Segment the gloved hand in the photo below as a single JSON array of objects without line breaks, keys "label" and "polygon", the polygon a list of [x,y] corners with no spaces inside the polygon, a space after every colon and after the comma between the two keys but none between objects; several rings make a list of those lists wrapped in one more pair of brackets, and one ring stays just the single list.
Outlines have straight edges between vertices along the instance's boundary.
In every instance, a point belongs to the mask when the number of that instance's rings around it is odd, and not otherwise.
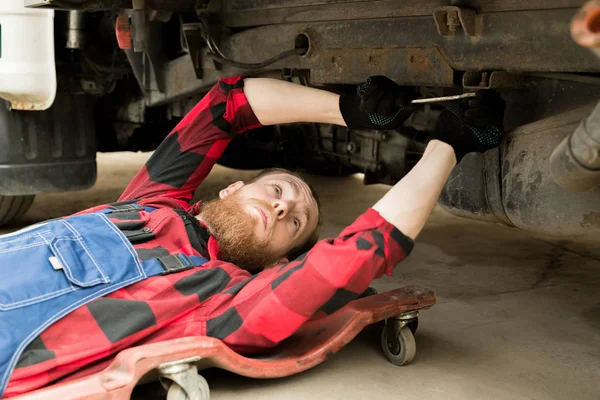
[{"label": "gloved hand", "polygon": [[482,153],[499,145],[503,135],[503,121],[505,106],[505,102],[495,90],[482,90],[477,92],[476,97],[468,101],[464,100],[448,103],[440,115],[430,138],[442,141],[452,146],[455,152],[458,164],[466,153],[475,152]]},{"label": "gloved hand", "polygon": [[410,103],[416,96],[415,88],[400,86],[385,76],[373,76],[358,85],[354,94],[341,94],[339,103],[340,111],[349,129],[377,129],[382,130],[398,128],[411,114],[414,109]]}]

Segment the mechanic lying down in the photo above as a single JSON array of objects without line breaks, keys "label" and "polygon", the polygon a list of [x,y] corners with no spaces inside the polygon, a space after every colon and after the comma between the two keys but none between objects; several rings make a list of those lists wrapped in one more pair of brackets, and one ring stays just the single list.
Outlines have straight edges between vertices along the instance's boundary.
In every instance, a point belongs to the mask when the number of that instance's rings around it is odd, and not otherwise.
[{"label": "mechanic lying down", "polygon": [[67,375],[77,378],[105,368],[117,352],[129,347],[188,336],[205,335],[219,338],[239,353],[250,353],[273,347],[299,329],[309,319],[334,312],[364,292],[372,280],[393,272],[394,266],[409,254],[455,164],[468,152],[483,152],[500,144],[505,103],[496,92],[484,91],[471,101],[446,103],[421,160],[402,180],[336,238],[317,241],[321,216],[316,196],[299,175],[283,170],[266,170],[249,182],[235,182],[220,191],[218,200],[190,205],[190,199],[234,136],[264,125],[300,122],[337,124],[353,129],[397,129],[410,115],[413,92],[384,77],[371,77],[352,94],[339,95],[274,79],[234,77],[220,80],[163,141],[116,203],[97,206],[66,218],[47,221],[0,237],[0,385],[5,397],[33,390]]}]

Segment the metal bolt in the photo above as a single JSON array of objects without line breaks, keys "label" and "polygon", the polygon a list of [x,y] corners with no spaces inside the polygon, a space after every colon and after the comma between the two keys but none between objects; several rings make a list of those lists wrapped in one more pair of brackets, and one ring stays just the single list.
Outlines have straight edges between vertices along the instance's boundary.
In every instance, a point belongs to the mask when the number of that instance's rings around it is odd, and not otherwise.
[{"label": "metal bolt", "polygon": [[349,142],[346,147],[348,152],[352,154],[356,152],[357,148],[356,144],[353,142]]},{"label": "metal bolt", "polygon": [[481,76],[481,81],[479,85],[481,87],[488,87],[489,85],[489,77],[487,72],[483,72]]},{"label": "metal bolt", "polygon": [[458,27],[461,25],[456,11],[449,11],[447,14],[447,23],[449,30],[449,31],[453,33],[457,31]]}]

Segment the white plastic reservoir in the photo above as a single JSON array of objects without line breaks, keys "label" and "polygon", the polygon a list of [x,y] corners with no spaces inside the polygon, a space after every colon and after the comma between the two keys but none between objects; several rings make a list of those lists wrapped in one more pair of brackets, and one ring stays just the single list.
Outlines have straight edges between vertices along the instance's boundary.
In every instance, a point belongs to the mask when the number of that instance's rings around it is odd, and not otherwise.
[{"label": "white plastic reservoir", "polygon": [[49,108],[54,101],[56,93],[56,72],[54,52],[54,14],[53,10],[31,9],[24,7],[24,0],[0,0],[0,97],[10,101],[13,109],[24,110],[44,110]]}]

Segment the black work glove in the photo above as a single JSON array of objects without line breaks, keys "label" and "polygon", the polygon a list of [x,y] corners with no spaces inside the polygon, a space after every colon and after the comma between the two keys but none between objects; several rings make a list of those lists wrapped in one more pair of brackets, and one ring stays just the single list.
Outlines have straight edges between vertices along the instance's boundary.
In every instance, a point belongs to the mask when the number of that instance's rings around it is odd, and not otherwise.
[{"label": "black work glove", "polygon": [[377,129],[381,130],[396,129],[409,117],[414,109],[410,103],[417,96],[414,88],[400,86],[385,76],[373,76],[358,85],[354,94],[344,94],[340,96],[339,107],[343,118],[348,128],[353,129]]},{"label": "black work glove", "polygon": [[430,138],[442,141],[452,146],[455,152],[458,164],[466,153],[475,152],[482,153],[499,145],[503,135],[503,123],[505,102],[495,90],[482,90],[477,92],[476,97],[468,101],[464,100],[447,103],[437,120],[435,128]]}]

